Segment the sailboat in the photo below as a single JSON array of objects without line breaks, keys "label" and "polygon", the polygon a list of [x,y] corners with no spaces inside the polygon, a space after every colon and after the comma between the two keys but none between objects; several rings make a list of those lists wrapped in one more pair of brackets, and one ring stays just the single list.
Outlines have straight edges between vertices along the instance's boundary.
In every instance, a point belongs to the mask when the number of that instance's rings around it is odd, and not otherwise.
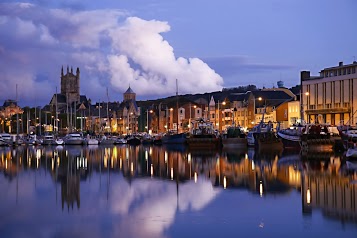
[{"label": "sailboat", "polygon": [[[170,131],[167,133],[161,138],[162,144],[185,144],[187,141],[187,133],[178,133],[178,126],[179,122],[178,115],[178,89],[177,78],[176,80],[176,102],[177,120],[177,128],[175,132]],[[167,115],[166,116],[167,118]]]}]

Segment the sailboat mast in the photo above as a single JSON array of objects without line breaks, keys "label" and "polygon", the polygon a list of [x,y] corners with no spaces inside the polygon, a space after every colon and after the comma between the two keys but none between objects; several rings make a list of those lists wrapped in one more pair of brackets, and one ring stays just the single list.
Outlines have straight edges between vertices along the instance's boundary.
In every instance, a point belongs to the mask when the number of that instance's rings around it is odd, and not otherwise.
[{"label": "sailboat mast", "polygon": [[[58,103],[57,88],[56,86],[56,94],[55,109],[55,124],[54,122],[55,126],[56,126],[58,122],[57,116],[58,104],[56,103]],[[58,125],[57,128],[56,132],[58,132]]]},{"label": "sailboat mast", "polygon": [[[17,127],[17,140],[19,136],[19,120],[18,116],[19,112],[17,111],[16,117]],[[19,108],[18,101],[18,86],[16,83],[16,104],[17,108]]]},{"label": "sailboat mast", "polygon": [[98,114],[99,112],[99,135],[101,132],[101,118],[100,107],[101,109],[100,102],[100,98],[99,101],[99,105],[98,106],[99,110]]},{"label": "sailboat mast", "polygon": [[179,131],[179,106],[178,99],[179,101],[178,96],[178,81],[176,78],[176,100],[177,116],[176,132],[178,135]]},{"label": "sailboat mast", "polygon": [[107,119],[109,123],[110,131],[111,134],[111,122],[109,116],[109,99],[108,88],[106,88],[107,98]]},{"label": "sailboat mast", "polygon": [[[71,128],[70,125],[69,119],[69,115],[68,100],[68,92],[66,95],[66,109],[67,123],[67,128]],[[70,130],[69,132],[71,132]]]}]

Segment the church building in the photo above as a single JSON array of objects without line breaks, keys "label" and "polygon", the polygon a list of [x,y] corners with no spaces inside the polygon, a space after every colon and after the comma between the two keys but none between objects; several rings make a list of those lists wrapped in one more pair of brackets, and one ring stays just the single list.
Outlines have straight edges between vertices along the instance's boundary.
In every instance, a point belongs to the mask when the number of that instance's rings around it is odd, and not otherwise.
[{"label": "church building", "polygon": [[80,71],[78,67],[77,67],[75,75],[72,66],[70,70],[67,65],[67,70],[65,74],[62,66],[61,72],[60,93],[57,93],[52,96],[50,103],[51,108],[57,107],[57,111],[60,113],[65,113],[67,106],[71,107],[76,108],[82,105],[88,106],[88,101],[85,95],[80,95]]}]

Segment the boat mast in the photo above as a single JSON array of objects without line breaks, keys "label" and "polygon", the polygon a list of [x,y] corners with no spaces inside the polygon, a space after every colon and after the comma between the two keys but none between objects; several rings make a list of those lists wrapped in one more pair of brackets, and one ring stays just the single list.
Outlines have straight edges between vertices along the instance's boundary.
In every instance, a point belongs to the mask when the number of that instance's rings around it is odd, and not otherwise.
[{"label": "boat mast", "polygon": [[107,121],[108,119],[110,130],[110,134],[111,132],[111,122],[109,116],[109,100],[108,87],[106,88],[107,98]]},{"label": "boat mast", "polygon": [[58,124],[57,114],[58,106],[57,102],[58,103],[57,88],[56,86],[56,94],[55,109],[55,121],[54,125],[57,125],[57,129],[57,131],[56,129],[57,133],[54,134],[57,134],[58,133],[58,128],[57,122]]},{"label": "boat mast", "polygon": [[[19,120],[18,115],[19,111],[17,111],[16,117],[17,127],[16,132],[17,130],[17,140],[19,136]],[[19,109],[18,102],[18,86],[16,83],[16,103],[17,109]]]},{"label": "boat mast", "polygon": [[178,99],[179,101],[178,96],[178,81],[176,78],[176,100],[177,116],[176,132],[178,135],[179,131],[179,106]]},{"label": "boat mast", "polygon": [[[66,109],[67,123],[67,127],[69,130],[70,126],[69,119],[69,115],[68,100],[68,92],[66,95]],[[68,131],[71,132],[71,130]]]},{"label": "boat mast", "polygon": [[98,115],[99,113],[98,117],[99,115],[99,135],[101,132],[101,121],[100,108],[101,108],[100,104],[100,100],[99,98],[99,102],[98,106],[99,110]]}]

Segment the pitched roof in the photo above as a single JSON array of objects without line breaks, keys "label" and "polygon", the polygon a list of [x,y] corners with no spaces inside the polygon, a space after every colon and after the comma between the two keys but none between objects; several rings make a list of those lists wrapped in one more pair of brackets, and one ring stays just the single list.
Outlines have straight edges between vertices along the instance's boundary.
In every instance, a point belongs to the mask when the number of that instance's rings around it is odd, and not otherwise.
[{"label": "pitched roof", "polygon": [[6,99],[3,105],[3,107],[7,107],[11,105],[11,104],[15,104],[13,105],[17,106],[17,104],[16,100],[12,100],[8,99],[7,101]]},{"label": "pitched roof", "polygon": [[[285,92],[284,91],[274,90],[268,91],[260,90],[256,90],[258,91],[253,91],[252,93],[255,99],[256,99],[255,102],[256,107],[264,107],[265,105],[270,106],[274,106],[276,107],[285,102],[292,100],[292,97]],[[258,100],[258,98],[260,98],[263,100]]]},{"label": "pitched roof", "polygon": [[131,88],[130,85],[129,87],[126,91],[125,94],[134,94],[134,92]]}]

